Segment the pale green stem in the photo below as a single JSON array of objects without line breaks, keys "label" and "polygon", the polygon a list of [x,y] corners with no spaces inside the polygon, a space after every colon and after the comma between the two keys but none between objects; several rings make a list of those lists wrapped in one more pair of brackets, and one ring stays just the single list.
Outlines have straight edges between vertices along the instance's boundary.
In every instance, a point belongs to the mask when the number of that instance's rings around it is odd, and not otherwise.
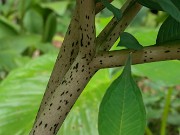
[{"label": "pale green stem", "polygon": [[152,131],[148,128],[150,127],[146,127],[145,131],[146,133],[146,135],[153,135]]},{"label": "pale green stem", "polygon": [[161,122],[161,126],[160,135],[166,135],[166,132],[167,120],[169,112],[170,105],[171,103],[171,99],[173,88],[169,88],[167,94],[165,104],[163,113]]}]

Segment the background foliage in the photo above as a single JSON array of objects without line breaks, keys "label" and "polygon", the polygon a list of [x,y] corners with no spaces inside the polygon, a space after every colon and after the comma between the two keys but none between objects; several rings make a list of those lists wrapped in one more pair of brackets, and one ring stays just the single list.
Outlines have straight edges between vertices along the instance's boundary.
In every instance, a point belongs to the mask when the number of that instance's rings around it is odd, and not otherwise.
[{"label": "background foliage", "polygon": [[[75,2],[71,1],[39,0],[2,0],[0,6],[0,90],[0,135],[27,135],[31,128],[34,120],[48,80],[60,46],[68,26]],[[178,135],[178,130],[180,127],[180,77],[180,61],[166,61],[166,62],[162,62],[139,65],[132,66],[132,71],[135,78],[143,92],[143,97],[147,112],[148,119],[146,135],[151,135],[151,131],[155,135],[159,135],[160,134],[159,130],[163,122],[163,113],[166,109],[165,105],[166,96],[170,95],[170,109],[168,113],[167,128],[167,134]],[[121,72],[122,68],[115,68],[113,69],[103,69],[96,73],[96,74],[89,83],[71,111],[62,128],[59,132],[60,135],[98,135],[97,124],[97,120],[99,105],[106,90],[110,84]],[[160,25],[167,15],[161,12],[157,14],[151,13],[149,9],[143,8],[134,21],[127,30],[127,32],[131,32],[138,40],[140,44],[147,45],[156,43],[157,31]],[[113,15],[107,10],[105,10],[97,16],[96,20],[97,24],[96,28],[98,34]],[[123,4],[123,0],[120,0],[113,3],[117,7]],[[120,49],[116,45],[112,49]],[[171,88],[173,94],[168,94]]]}]

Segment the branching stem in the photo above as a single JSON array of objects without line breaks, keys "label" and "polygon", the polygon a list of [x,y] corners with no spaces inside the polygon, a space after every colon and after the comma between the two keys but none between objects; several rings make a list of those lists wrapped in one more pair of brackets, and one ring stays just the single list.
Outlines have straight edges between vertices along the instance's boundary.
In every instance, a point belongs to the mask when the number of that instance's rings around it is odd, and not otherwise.
[{"label": "branching stem", "polygon": [[180,44],[176,43],[158,46],[154,46],[144,47],[144,49],[140,51],[128,50],[112,51],[108,51],[115,42],[119,36],[120,33],[125,30],[128,25],[133,19],[142,7],[134,0],[128,0],[122,8],[123,14],[121,19],[118,23],[115,18],[110,22],[97,38],[95,34],[95,13],[98,13],[102,8],[101,4],[98,8],[97,4],[95,10],[95,2],[91,0],[76,0],[77,3],[75,12],[68,30],[64,41],[56,62],[50,79],[38,114],[32,130],[30,135],[55,135],[58,131],[70,110],[89,81],[90,79],[98,69],[112,67],[120,66],[124,65],[124,63],[129,53],[132,53],[132,63],[137,64],[165,60],[180,59]]},{"label": "branching stem", "polygon": [[108,51],[116,41],[119,37],[119,36],[127,27],[133,19],[137,14],[141,8],[142,6],[139,4],[134,0],[127,0],[125,4],[122,6],[121,11],[123,15],[120,21],[118,22],[115,17],[111,19],[111,20],[107,25],[97,37],[96,41],[97,51]]},{"label": "branching stem", "polygon": [[154,62],[158,61],[173,60],[180,60],[180,42],[178,42],[170,44],[158,46],[156,45],[154,45],[146,47],[142,50],[137,51],[133,50],[126,49],[117,51],[101,52],[93,59],[91,63],[93,67],[97,69],[106,68],[110,68],[114,67],[123,66],[126,60],[129,53],[132,53],[132,64],[138,64]]}]

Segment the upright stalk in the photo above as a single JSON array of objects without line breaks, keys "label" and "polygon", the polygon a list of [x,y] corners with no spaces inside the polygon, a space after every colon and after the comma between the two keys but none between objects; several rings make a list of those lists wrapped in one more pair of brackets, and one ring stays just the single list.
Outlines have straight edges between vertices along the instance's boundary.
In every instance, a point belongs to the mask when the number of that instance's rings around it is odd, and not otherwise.
[{"label": "upright stalk", "polygon": [[153,134],[149,128],[150,127],[146,127],[145,131],[146,135],[153,135]]},{"label": "upright stalk", "polygon": [[161,126],[160,135],[166,135],[166,128],[168,116],[171,102],[171,98],[173,90],[173,88],[169,88],[167,92],[167,96],[166,97],[164,109],[163,114],[161,120]]}]

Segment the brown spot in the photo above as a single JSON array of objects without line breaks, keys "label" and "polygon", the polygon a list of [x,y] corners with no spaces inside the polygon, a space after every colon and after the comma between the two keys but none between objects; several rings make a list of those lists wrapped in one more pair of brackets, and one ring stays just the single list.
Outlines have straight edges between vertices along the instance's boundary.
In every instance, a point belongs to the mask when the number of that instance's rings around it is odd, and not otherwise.
[{"label": "brown spot", "polygon": [[59,110],[60,110],[61,106],[60,106],[56,109]]},{"label": "brown spot", "polygon": [[39,124],[39,127],[42,123],[42,120]]},{"label": "brown spot", "polygon": [[169,53],[171,51],[167,50],[166,49],[165,53]]},{"label": "brown spot", "polygon": [[77,89],[77,92],[81,91],[80,90],[80,89],[81,88]]}]

